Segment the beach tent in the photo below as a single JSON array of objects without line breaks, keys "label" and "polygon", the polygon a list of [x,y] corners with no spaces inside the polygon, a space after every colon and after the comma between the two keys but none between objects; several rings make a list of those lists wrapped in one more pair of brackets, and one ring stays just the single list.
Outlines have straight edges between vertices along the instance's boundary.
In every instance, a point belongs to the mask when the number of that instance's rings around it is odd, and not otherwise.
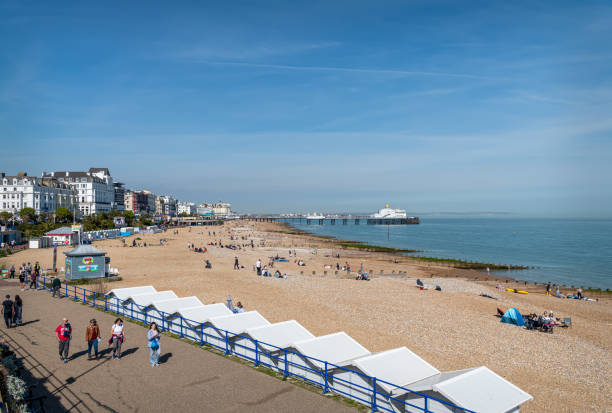
[{"label": "beach tent", "polygon": [[[254,359],[257,358],[257,362],[269,367],[284,370],[286,366],[283,349],[287,348],[297,341],[314,338],[315,336],[295,320],[291,320],[282,322],[249,328],[239,337],[234,337],[233,342],[235,347],[246,350],[245,355]],[[257,351],[256,353],[253,344],[257,340]],[[254,351],[249,351],[252,346]]]},{"label": "beach tent", "polygon": [[518,326],[524,326],[525,323],[523,318],[520,312],[515,308],[511,308],[505,312],[501,319],[501,322],[510,324],[514,324]]},{"label": "beach tent", "polygon": [[[428,400],[428,409],[436,412],[447,413],[464,412],[456,408],[450,404],[481,413],[516,413],[520,411],[520,406],[533,397],[484,366],[476,368],[441,373],[410,385],[409,389],[436,398]],[[413,393],[403,390],[393,393],[396,399],[392,400],[395,412],[422,412],[424,407],[423,398]],[[409,404],[400,403],[396,401],[401,400]]]},{"label": "beach tent", "polygon": [[233,352],[240,356],[247,358],[255,351],[255,346],[253,342],[245,343],[243,348],[242,344],[236,347],[233,340],[240,337],[234,337],[237,335],[242,335],[250,328],[263,326],[271,323],[256,311],[248,311],[250,312],[239,313],[230,315],[215,317],[210,320],[211,327],[207,329],[208,340],[213,339],[213,344],[222,347],[230,346]]},{"label": "beach tent", "polygon": [[332,384],[334,390],[361,403],[371,404],[373,396],[373,382],[372,377],[376,377],[377,405],[391,411],[392,407],[389,397],[398,386],[405,387],[415,382],[440,374],[439,370],[405,347],[401,347],[354,359],[340,365],[344,368],[332,370]]},{"label": "beach tent", "polygon": [[[337,365],[345,364],[351,360],[371,354],[368,350],[347,334],[344,331],[323,336],[296,342],[291,346],[292,352],[288,357],[291,364],[289,371],[309,381],[320,385],[324,385],[325,362]],[[328,365],[328,371],[334,368],[334,366]]]}]

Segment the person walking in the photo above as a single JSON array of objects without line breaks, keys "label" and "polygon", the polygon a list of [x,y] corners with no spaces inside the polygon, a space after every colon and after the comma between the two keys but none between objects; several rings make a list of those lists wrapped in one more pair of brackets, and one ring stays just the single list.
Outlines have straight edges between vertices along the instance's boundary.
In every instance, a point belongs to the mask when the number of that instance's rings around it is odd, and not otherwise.
[{"label": "person walking", "polygon": [[59,277],[55,277],[52,281],[52,297],[54,298],[56,295],[56,293],[58,297],[61,297],[60,293],[61,283]]},{"label": "person walking", "polygon": [[161,335],[157,325],[155,322],[151,323],[151,324],[147,334],[148,346],[150,350],[150,362],[153,367],[159,366],[159,359],[161,351],[160,343]]},{"label": "person walking", "polygon": [[6,326],[7,329],[11,328],[12,324],[14,308],[14,302],[10,299],[10,295],[7,294],[4,301],[2,302],[2,306],[1,310],[4,316],[4,319]]},{"label": "person walking", "polygon": [[67,364],[68,358],[69,348],[72,331],[72,329],[68,319],[63,317],[61,324],[54,330],[57,334],[58,338],[58,344],[60,360]]},{"label": "person walking", "polygon": [[116,318],[115,322],[111,328],[111,339],[109,340],[109,344],[112,345],[112,359],[117,358],[116,359],[120,360],[121,356],[121,346],[125,339],[125,334],[123,322],[120,318]]},{"label": "person walking", "polygon": [[234,270],[239,270],[240,268],[239,263],[239,261],[236,255],[234,265]]},{"label": "person walking", "polygon": [[13,279],[15,278],[15,268],[14,264],[12,264],[10,270],[10,278]]},{"label": "person walking", "polygon": [[20,283],[21,291],[24,291],[25,287],[25,279],[26,275],[25,274],[25,270],[21,269],[23,270],[20,271],[19,278]]},{"label": "person walking", "polygon": [[19,295],[16,295],[15,298],[14,303],[13,324],[14,326],[21,325],[22,323],[22,316],[23,302]]},{"label": "person walking", "polygon": [[32,271],[30,276],[30,280],[29,289],[36,288],[36,283],[37,275],[35,271]]},{"label": "person walking", "polygon": [[259,258],[256,262],[256,268],[258,277],[259,276],[263,273],[261,273],[261,268],[262,264],[260,259]]},{"label": "person walking", "polygon": [[89,324],[86,330],[86,339],[88,347],[88,359],[91,359],[91,351],[93,347],[95,358],[96,360],[98,357],[98,344],[101,339],[100,331],[96,319],[91,319]]}]

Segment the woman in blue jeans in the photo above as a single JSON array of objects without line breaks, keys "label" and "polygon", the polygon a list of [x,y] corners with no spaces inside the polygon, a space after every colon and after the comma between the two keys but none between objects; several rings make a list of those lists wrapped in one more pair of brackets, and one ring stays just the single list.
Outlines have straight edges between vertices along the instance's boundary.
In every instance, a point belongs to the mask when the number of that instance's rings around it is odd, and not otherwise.
[{"label": "woman in blue jeans", "polygon": [[154,321],[150,326],[147,336],[148,342],[148,346],[150,350],[150,362],[153,367],[159,366],[159,359],[161,351],[160,342],[161,335],[157,325]]}]

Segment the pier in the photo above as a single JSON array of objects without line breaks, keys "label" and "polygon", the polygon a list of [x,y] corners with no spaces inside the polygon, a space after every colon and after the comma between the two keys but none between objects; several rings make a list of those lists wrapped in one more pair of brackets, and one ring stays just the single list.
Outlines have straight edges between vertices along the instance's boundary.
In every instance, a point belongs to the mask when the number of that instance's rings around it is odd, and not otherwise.
[{"label": "pier", "polygon": [[374,218],[368,215],[335,215],[330,217],[320,218],[309,218],[305,216],[299,216],[287,217],[268,215],[246,216],[241,217],[242,219],[260,222],[288,222],[305,223],[308,225],[334,225],[338,224],[347,225],[351,224],[358,225],[365,222],[368,225],[413,225],[420,224],[420,217],[394,218]]}]

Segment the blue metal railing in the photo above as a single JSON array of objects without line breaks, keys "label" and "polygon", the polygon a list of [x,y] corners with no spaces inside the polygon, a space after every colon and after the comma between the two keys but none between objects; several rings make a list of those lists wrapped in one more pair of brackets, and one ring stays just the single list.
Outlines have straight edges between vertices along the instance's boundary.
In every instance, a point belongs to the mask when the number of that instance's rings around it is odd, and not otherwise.
[{"label": "blue metal railing", "polygon": [[[197,342],[202,346],[207,345],[222,351],[227,355],[233,354],[253,362],[255,366],[263,366],[283,374],[283,377],[293,376],[311,384],[322,388],[323,393],[333,392],[354,400],[371,408],[371,412],[382,411],[389,412],[415,410],[427,413],[436,413],[432,408],[437,405],[454,412],[477,413],[470,410],[420,392],[415,391],[354,370],[267,343],[261,342],[250,337],[217,328],[213,325],[183,318],[181,315],[168,314],[153,308],[146,308],[132,302],[126,303],[118,298],[94,292],[78,286],[65,284],[62,289],[65,296],[77,301],[145,323],[156,322],[162,331],[170,332]],[[47,276],[37,277],[37,288],[51,290],[51,281]],[[382,383],[394,389],[395,395],[399,391],[404,393],[399,396],[393,396],[388,392],[378,389]]]}]

